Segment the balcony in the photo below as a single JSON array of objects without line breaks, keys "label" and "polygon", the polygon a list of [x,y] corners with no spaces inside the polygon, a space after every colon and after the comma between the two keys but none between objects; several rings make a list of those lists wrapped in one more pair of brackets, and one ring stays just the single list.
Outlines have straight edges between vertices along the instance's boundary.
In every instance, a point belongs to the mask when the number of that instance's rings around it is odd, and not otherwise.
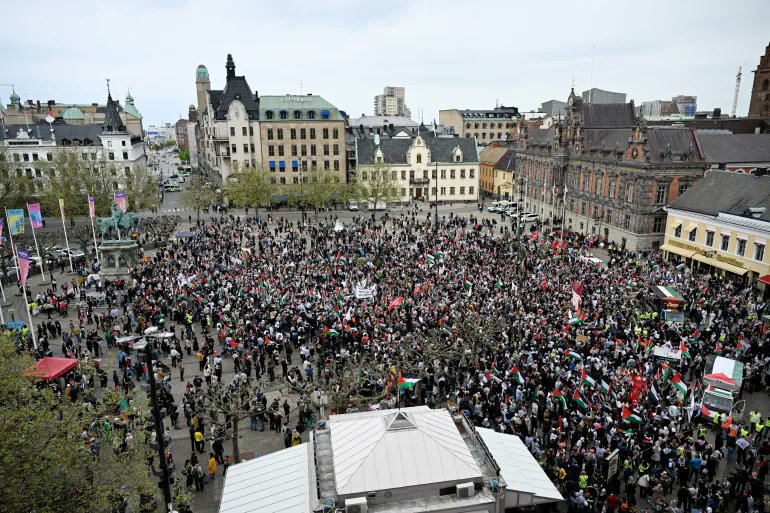
[{"label": "balcony", "polygon": [[409,182],[411,186],[412,185],[424,185],[428,184],[430,180],[427,178],[410,178]]}]

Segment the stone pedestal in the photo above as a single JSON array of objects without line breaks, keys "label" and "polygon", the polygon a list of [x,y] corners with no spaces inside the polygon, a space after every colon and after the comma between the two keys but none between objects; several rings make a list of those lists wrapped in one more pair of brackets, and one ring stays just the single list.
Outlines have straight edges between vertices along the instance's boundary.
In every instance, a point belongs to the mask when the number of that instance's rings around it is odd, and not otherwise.
[{"label": "stone pedestal", "polygon": [[128,277],[129,273],[129,268],[135,268],[138,264],[138,243],[134,240],[129,239],[125,240],[113,240],[103,241],[99,247],[100,261],[101,268],[100,275],[112,278],[124,277]]}]

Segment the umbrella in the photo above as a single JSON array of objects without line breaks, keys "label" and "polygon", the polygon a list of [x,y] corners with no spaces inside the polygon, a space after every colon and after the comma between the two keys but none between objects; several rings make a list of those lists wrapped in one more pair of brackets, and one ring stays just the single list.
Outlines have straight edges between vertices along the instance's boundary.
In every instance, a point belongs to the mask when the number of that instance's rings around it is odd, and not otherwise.
[{"label": "umbrella", "polygon": [[144,330],[144,335],[150,335],[155,333],[159,331],[159,328],[155,326],[152,326]]},{"label": "umbrella", "polygon": [[178,231],[176,234],[176,238],[180,239],[183,238],[191,238],[195,237],[195,234],[191,231]]}]

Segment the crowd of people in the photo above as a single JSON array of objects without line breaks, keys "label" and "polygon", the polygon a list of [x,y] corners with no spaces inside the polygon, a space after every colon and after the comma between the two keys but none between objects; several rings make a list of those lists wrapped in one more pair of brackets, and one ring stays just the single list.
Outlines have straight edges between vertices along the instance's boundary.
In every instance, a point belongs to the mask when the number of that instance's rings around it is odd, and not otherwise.
[{"label": "crowd of people", "polygon": [[[120,339],[155,326],[173,335],[158,341],[159,360],[153,370],[166,393],[162,400],[173,427],[178,429],[180,411],[187,420],[193,457],[184,464],[188,487],[203,489],[204,474],[210,478],[233,462],[221,445],[229,418],[216,419],[208,435],[203,428],[208,390],[218,387],[232,400],[248,405],[251,430],[264,430],[266,420],[288,445],[297,444],[316,418],[318,405],[327,405],[332,413],[415,403],[463,411],[474,424],[520,436],[565,497],[571,512],[678,508],[682,511],[770,511],[765,490],[770,443],[764,439],[770,423],[756,410],[740,421],[700,406],[706,357],[714,353],[744,362],[747,387],[755,394],[765,389],[763,379],[769,358],[761,316],[765,304],[755,288],[665,262],[654,252],[649,258],[612,248],[602,264],[591,258],[591,241],[574,234],[528,232],[517,240],[496,222],[472,216],[435,219],[412,210],[386,219],[361,218],[347,228],[333,221],[305,227],[280,219],[220,217],[196,226],[193,238],[171,243],[133,271],[124,284],[106,283],[108,305],[102,315],[87,307],[62,339],[64,354],[97,356],[107,348],[117,347],[119,359],[113,385],[128,389],[148,371]],[[649,299],[651,285],[667,285],[681,292],[687,303],[685,323],[664,322]],[[309,396],[296,412],[288,403],[267,402],[267,388],[285,386]],[[37,326],[42,341],[62,336],[60,321],[52,320]],[[185,392],[179,406],[172,397],[169,379],[176,368]],[[204,437],[214,442],[206,470],[197,461]],[[657,346],[681,353],[675,362],[654,357]],[[420,379],[418,387],[398,390],[400,376]],[[616,472],[608,475],[607,456],[616,451]],[[43,303],[57,299],[55,287],[36,299]],[[84,285],[73,284],[72,291],[79,296]]]}]

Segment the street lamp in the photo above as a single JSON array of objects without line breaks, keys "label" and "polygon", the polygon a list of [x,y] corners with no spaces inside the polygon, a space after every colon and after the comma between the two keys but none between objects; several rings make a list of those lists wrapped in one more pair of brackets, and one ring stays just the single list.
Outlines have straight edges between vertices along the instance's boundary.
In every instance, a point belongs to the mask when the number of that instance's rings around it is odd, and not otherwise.
[{"label": "street lamp", "polygon": [[438,162],[435,162],[435,168],[434,175],[435,179],[434,196],[434,200],[435,198],[434,205],[435,221],[434,225],[436,234],[438,231],[438,212],[437,208],[438,204]]}]

